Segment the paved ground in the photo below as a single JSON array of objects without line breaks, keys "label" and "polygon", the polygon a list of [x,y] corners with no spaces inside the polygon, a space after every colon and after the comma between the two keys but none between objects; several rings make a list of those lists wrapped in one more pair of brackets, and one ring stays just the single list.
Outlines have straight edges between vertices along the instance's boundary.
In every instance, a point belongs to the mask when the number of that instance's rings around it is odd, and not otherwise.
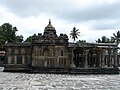
[{"label": "paved ground", "polygon": [[17,73],[10,73],[0,72],[0,90],[120,90],[120,75],[66,75],[44,74],[33,74]]}]

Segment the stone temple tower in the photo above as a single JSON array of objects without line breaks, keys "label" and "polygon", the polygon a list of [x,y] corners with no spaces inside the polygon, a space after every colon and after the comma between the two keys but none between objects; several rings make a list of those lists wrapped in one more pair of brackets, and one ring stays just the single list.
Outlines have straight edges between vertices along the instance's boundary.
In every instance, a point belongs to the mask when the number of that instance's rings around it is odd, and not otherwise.
[{"label": "stone temple tower", "polygon": [[51,20],[49,20],[49,24],[45,27],[43,36],[46,38],[57,38],[59,36],[57,36],[55,28],[51,25]]},{"label": "stone temple tower", "polygon": [[46,26],[44,30],[43,35],[40,33],[37,34],[39,35],[34,35],[32,38],[32,50],[33,48],[32,52],[33,50],[32,57],[32,66],[37,67],[68,67],[70,64],[70,62],[68,58],[68,36],[65,34],[60,34],[60,35],[59,37],[56,33],[56,29],[52,26],[50,19],[49,22],[47,26]]}]

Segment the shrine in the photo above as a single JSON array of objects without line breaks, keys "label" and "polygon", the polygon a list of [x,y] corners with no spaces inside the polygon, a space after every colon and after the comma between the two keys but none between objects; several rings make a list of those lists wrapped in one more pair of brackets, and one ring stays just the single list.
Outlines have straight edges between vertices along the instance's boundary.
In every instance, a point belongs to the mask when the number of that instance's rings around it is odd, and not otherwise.
[{"label": "shrine", "polygon": [[74,73],[81,74],[91,74],[96,73],[94,74],[105,73],[118,73],[118,67],[120,64],[120,60],[118,50],[119,49],[117,45],[113,43],[71,43],[68,41],[69,39],[67,35],[62,33],[58,36],[56,32],[56,30],[52,25],[50,19],[49,22],[47,26],[45,28],[43,34],[42,33],[34,34],[32,37],[32,43],[28,43],[24,42],[20,43],[16,42],[11,43],[7,43],[4,45],[5,49],[6,55],[5,54],[6,63],[4,71],[21,71],[30,72],[49,73],[63,73],[76,74]]}]

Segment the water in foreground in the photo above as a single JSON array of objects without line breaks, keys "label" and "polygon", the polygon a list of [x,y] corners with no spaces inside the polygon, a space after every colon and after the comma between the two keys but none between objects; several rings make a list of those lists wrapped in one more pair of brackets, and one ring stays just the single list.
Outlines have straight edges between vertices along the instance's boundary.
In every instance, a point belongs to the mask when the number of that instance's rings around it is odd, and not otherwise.
[{"label": "water in foreground", "polygon": [[8,73],[0,71],[0,90],[120,90],[120,75],[71,75],[49,74],[33,74],[17,73]]}]

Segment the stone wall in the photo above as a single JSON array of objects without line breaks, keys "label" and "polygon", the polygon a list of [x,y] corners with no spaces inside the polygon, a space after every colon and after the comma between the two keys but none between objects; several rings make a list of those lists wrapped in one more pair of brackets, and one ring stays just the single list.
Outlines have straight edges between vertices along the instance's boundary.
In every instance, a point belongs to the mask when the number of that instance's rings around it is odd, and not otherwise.
[{"label": "stone wall", "polygon": [[32,60],[32,66],[45,67],[68,67],[70,62],[68,59],[68,52],[67,47],[63,46],[58,46],[52,45],[54,46],[47,46],[46,48],[43,46],[35,46],[33,47]]},{"label": "stone wall", "polygon": [[30,64],[31,60],[31,48],[30,47],[26,47],[22,46],[20,47],[6,47],[6,60],[8,64],[23,64],[27,65]]}]

